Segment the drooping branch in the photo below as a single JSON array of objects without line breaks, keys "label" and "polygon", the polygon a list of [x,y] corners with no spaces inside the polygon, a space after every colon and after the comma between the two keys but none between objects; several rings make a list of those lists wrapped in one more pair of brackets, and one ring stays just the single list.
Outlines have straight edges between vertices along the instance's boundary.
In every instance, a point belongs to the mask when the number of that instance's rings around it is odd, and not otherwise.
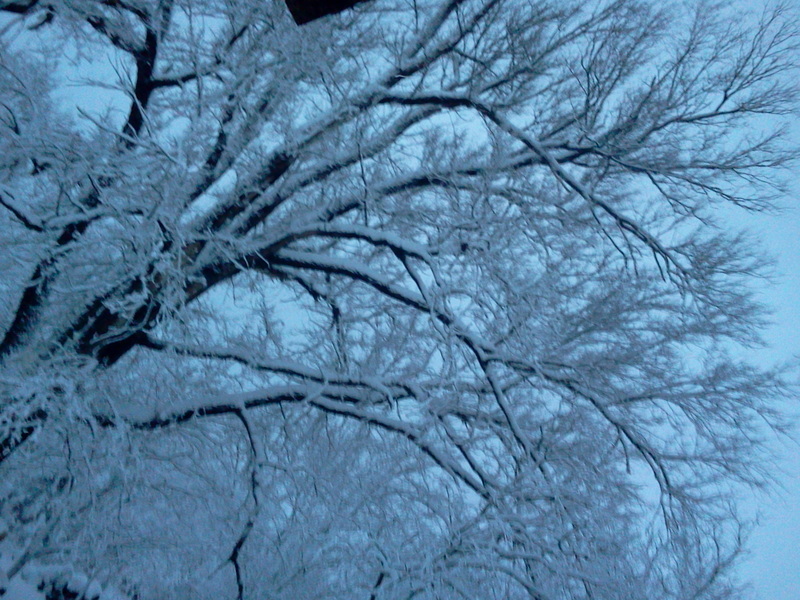
[{"label": "drooping branch", "polygon": [[416,105],[424,105],[431,104],[449,108],[465,107],[473,109],[519,141],[536,154],[550,169],[555,176],[568,190],[576,193],[591,206],[598,207],[612,218],[623,232],[629,232],[650,248],[656,257],[662,259],[667,267],[673,267],[680,277],[685,275],[685,269],[671,252],[661,244],[659,240],[630,218],[622,214],[590,190],[574,176],[570,174],[540,141],[518,128],[492,108],[480,101],[461,94],[416,94],[412,96],[388,95],[380,102]]},{"label": "drooping branch", "polygon": [[5,197],[1,191],[0,193],[0,205],[7,209],[20,223],[28,229],[35,232],[40,233],[44,232],[44,227],[42,224],[38,223],[31,217],[25,214],[22,208],[15,205],[11,199]]},{"label": "drooping branch", "polygon": [[479,478],[461,465],[458,461],[426,439],[425,432],[404,421],[368,410],[364,401],[364,396],[355,389],[342,386],[315,385],[278,387],[234,395],[226,401],[194,406],[167,414],[155,416],[145,420],[129,420],[96,413],[93,418],[100,427],[109,428],[123,426],[133,430],[151,431],[173,426],[195,419],[231,415],[238,416],[242,412],[273,405],[304,402],[325,412],[349,418],[401,436],[414,444],[439,467],[482,497],[487,497],[489,492]]},{"label": "drooping branch", "polygon": [[407,383],[392,381],[385,381],[378,378],[356,378],[319,368],[311,368],[295,361],[278,359],[258,358],[250,354],[235,349],[204,346],[194,346],[162,341],[149,334],[138,340],[138,345],[145,348],[196,358],[231,361],[247,367],[255,371],[278,374],[326,385],[339,386],[343,389],[362,388],[376,392],[387,399],[398,400],[409,397],[413,397],[415,393]]}]

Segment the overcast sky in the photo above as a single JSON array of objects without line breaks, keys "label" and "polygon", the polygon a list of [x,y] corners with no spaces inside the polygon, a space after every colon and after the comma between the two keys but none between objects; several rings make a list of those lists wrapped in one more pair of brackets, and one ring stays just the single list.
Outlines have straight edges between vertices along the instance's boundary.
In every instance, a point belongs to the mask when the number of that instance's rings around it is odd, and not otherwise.
[{"label": "overcast sky", "polygon": [[[780,457],[780,481],[783,488],[774,491],[771,496],[754,497],[753,504],[762,513],[762,521],[753,533],[749,546],[750,554],[742,571],[742,577],[753,582],[757,598],[761,600],[800,600],[800,441],[800,431],[795,430],[794,441],[789,439],[777,440],[773,444]],[[796,358],[800,363],[800,183],[784,201],[784,211],[777,215],[755,215],[739,210],[726,212],[733,227],[748,229],[761,240],[770,254],[776,258],[778,276],[774,285],[762,289],[764,299],[775,311],[774,324],[765,335],[770,347],[758,352],[758,360],[767,364]],[[114,106],[116,93],[105,90],[91,89],[84,86],[76,86],[65,90],[61,99],[66,104],[77,105],[95,114]],[[786,409],[800,417],[800,404],[787,398]],[[800,146],[800,125],[795,130],[795,140]],[[99,73],[85,73],[89,77],[98,77]],[[796,179],[800,180],[800,170],[796,169]]]},{"label": "overcast sky", "polygon": [[[779,455],[782,472],[779,478],[783,489],[776,489],[769,497],[762,495],[753,498],[752,502],[762,513],[762,522],[753,533],[750,545],[750,555],[742,571],[742,578],[752,580],[758,599],[763,600],[800,600],[800,429],[794,433],[794,441],[787,439],[774,441],[775,451]],[[776,271],[777,277],[772,285],[765,284],[760,290],[766,303],[774,310],[773,325],[764,335],[770,347],[757,351],[758,359],[764,366],[797,358],[800,363],[800,183],[783,202],[783,211],[779,214],[753,214],[740,209],[725,210],[732,227],[747,229],[764,244],[766,250],[777,260]],[[106,108],[114,106],[116,93],[76,86],[64,91],[64,101],[76,103],[90,113],[101,113]],[[800,405],[787,399],[786,409],[800,417]],[[795,137],[800,146],[800,126]],[[98,77],[99,73],[86,73],[90,77]]]},{"label": "overcast sky", "polygon": [[[743,577],[752,579],[761,600],[800,600],[800,441],[800,432],[795,429],[794,440],[787,439],[775,441],[775,448],[781,457],[781,467],[783,471],[779,477],[783,490],[775,490],[771,497],[761,497],[758,501],[763,517],[751,540],[751,554],[743,570]],[[765,301],[775,309],[774,324],[766,334],[770,348],[760,353],[765,363],[796,358],[800,361],[800,185],[796,185],[791,196],[785,200],[786,211],[779,215],[757,215],[734,213],[731,219],[734,224],[749,229],[760,238],[768,250],[777,260],[778,278],[776,284],[763,290]],[[800,417],[800,407],[797,400],[787,400],[786,409]],[[794,135],[799,146],[800,135]]]}]

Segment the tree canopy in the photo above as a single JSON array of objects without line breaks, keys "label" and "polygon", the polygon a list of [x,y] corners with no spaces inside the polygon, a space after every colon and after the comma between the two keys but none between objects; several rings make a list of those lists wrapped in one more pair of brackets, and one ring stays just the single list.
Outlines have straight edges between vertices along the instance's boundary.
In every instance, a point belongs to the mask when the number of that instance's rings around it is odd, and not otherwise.
[{"label": "tree canopy", "polygon": [[55,587],[72,577],[132,599],[523,599],[535,600],[736,599],[742,593],[734,569],[748,526],[734,503],[739,486],[765,483],[764,440],[783,425],[776,401],[791,393],[780,370],[760,369],[743,350],[757,346],[766,313],[753,292],[768,263],[748,239],[717,224],[717,206],[764,210],[781,194],[781,180],[796,157],[783,120],[796,109],[797,19],[782,5],[744,19],[725,3],[630,0],[375,0],[297,28],[283,2],[241,0],[5,0],[0,8],[0,578]]}]

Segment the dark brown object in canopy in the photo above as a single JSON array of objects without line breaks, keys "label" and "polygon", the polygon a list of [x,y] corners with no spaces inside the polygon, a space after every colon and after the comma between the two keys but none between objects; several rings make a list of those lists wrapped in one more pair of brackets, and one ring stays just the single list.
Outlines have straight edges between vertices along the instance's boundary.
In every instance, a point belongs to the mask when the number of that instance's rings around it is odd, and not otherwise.
[{"label": "dark brown object in canopy", "polygon": [[345,10],[364,0],[286,0],[286,4],[293,18],[299,26],[317,19],[331,14],[335,14]]}]

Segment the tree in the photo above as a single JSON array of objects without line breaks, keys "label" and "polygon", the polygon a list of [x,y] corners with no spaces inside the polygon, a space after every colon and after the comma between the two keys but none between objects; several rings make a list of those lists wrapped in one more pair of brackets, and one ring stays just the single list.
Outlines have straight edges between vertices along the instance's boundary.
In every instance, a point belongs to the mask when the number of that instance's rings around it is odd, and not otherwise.
[{"label": "tree", "polygon": [[[780,371],[755,368],[739,349],[757,345],[764,314],[752,285],[767,264],[746,238],[714,225],[715,206],[727,203],[762,210],[780,193],[781,170],[796,156],[779,125],[797,101],[790,74],[798,46],[792,16],[781,6],[748,21],[723,4],[639,1],[376,0],[298,29],[282,3],[208,0],[16,0],[2,2],[0,71],[0,515],[7,528],[0,548],[7,577],[35,580],[78,573],[135,598],[525,598],[532,599],[737,598],[734,566],[747,526],[733,502],[740,485],[764,483],[763,440],[782,424],[774,402],[789,392]],[[92,68],[95,76],[80,89],[113,90],[116,100],[104,107],[65,108],[76,77]]]}]

